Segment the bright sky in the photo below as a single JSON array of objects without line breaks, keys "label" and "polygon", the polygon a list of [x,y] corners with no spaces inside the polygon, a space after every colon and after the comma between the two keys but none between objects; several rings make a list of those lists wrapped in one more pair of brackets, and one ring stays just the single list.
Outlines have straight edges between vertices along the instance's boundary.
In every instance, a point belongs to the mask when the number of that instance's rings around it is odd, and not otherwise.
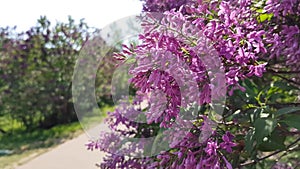
[{"label": "bright sky", "polygon": [[55,21],[66,22],[68,18],[68,15],[71,15],[74,20],[78,22],[80,18],[85,18],[85,22],[92,27],[102,28],[106,26],[112,22],[130,15],[136,15],[140,13],[142,9],[142,3],[138,0],[85,0],[81,1],[77,0],[52,0],[48,1],[42,0],[5,0],[1,2],[0,13],[0,27],[11,26],[17,26],[18,30],[22,31],[27,30],[32,26],[36,24],[37,19],[39,19],[41,15],[46,15],[49,20],[54,23]]}]

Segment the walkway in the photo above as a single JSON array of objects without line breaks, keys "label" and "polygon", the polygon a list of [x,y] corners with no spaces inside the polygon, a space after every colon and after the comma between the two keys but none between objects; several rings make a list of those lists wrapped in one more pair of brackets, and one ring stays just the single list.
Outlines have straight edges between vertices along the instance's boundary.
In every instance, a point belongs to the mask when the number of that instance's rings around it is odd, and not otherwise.
[{"label": "walkway", "polygon": [[[17,169],[96,169],[98,168],[94,165],[99,162],[105,155],[101,152],[96,150],[92,151],[88,151],[85,146],[89,139],[89,137],[84,133],[78,137],[62,144],[50,151],[46,153],[39,156],[25,164],[16,168]],[[107,125],[102,124],[90,130],[87,132],[93,136],[98,135],[99,131],[108,130]]]}]

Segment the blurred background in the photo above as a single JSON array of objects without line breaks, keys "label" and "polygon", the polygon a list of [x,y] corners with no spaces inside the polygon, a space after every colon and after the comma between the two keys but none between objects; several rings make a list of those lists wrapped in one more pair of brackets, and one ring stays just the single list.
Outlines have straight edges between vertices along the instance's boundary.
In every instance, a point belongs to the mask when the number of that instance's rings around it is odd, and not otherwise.
[{"label": "blurred background", "polygon": [[[111,81],[117,62],[112,58],[114,53],[120,50],[122,41],[106,42],[109,38],[118,40],[122,30],[113,28],[106,32],[108,39],[102,38],[101,29],[124,17],[140,14],[143,4],[138,0],[87,0],[83,1],[57,0],[48,1],[28,0],[24,1],[18,0],[2,1],[0,13],[0,168],[9,168],[33,153],[40,152],[59,144],[80,134],[82,130],[74,108],[72,96],[72,81],[74,68],[84,47],[85,60],[96,60],[97,56],[101,55],[105,56],[100,63],[97,63],[98,69],[95,79],[95,88],[97,103],[102,111],[95,115],[104,117],[106,112],[113,110],[113,102],[111,96]],[[89,105],[84,105],[91,116],[95,110],[89,109]],[[92,77],[88,75],[82,75],[82,80]],[[98,122],[92,116],[86,120]]]}]

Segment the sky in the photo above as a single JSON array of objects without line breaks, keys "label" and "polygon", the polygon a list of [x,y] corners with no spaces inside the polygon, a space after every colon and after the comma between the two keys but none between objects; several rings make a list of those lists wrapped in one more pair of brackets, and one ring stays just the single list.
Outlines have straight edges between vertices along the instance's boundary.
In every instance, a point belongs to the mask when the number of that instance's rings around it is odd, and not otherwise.
[{"label": "sky", "polygon": [[45,15],[53,24],[57,21],[63,22],[67,22],[69,15],[78,22],[81,18],[85,18],[85,22],[91,27],[102,28],[119,19],[129,16],[133,15],[137,15],[141,12],[142,8],[142,3],[138,0],[81,0],[83,1],[75,0],[9,0],[5,0],[1,2],[0,11],[0,27],[13,26],[17,26],[17,31],[23,31],[28,30],[31,26],[35,26],[37,21],[41,15]]}]

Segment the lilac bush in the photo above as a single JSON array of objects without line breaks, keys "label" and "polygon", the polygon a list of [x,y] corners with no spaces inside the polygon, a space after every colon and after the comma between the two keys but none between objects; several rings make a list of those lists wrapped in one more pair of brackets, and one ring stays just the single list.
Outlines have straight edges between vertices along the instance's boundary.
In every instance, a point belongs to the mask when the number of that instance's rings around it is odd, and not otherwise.
[{"label": "lilac bush", "polygon": [[36,128],[50,128],[57,124],[68,123],[77,120],[71,101],[72,96],[70,91],[72,75],[72,67],[75,63],[79,50],[87,40],[90,33],[87,25],[82,21],[78,24],[70,17],[67,23],[63,23],[51,24],[47,17],[41,16],[36,25],[32,27],[28,30],[23,32],[18,32],[13,28],[0,28],[0,42],[1,46],[0,53],[0,76],[3,83],[0,87],[0,99],[3,104],[5,114],[9,114],[11,118],[24,126],[28,130],[32,130]]},{"label": "lilac bush", "polygon": [[129,82],[138,90],[132,102],[124,102],[115,111],[108,114],[107,122],[112,130],[112,133],[102,133],[99,139],[88,143],[88,149],[100,149],[108,154],[99,166],[103,168],[180,168],[215,169],[219,168],[266,167],[278,168],[283,163],[289,161],[285,166],[292,168],[300,164],[296,160],[290,159],[289,153],[297,153],[299,138],[299,123],[294,119],[299,119],[299,102],[298,97],[300,84],[298,79],[299,67],[299,14],[300,2],[296,0],[283,2],[270,0],[264,1],[237,0],[229,1],[213,0],[215,1],[189,0],[176,1],[168,0],[161,1],[145,0],[142,21],[143,32],[139,36],[140,44],[136,46],[123,46],[123,51],[115,55],[118,60],[125,64],[129,60],[134,60],[129,72],[132,77]]},{"label": "lilac bush", "polygon": [[[51,23],[46,17],[42,16],[37,22],[37,24],[26,31],[22,32],[16,31],[16,27],[12,28],[0,28],[0,110],[1,108],[0,116],[9,116],[9,123],[16,122],[21,124],[28,130],[33,130],[37,128],[43,128],[47,129],[56,125],[78,121],[78,116],[74,109],[72,87],[73,70],[84,46],[85,51],[89,52],[81,63],[83,65],[87,64],[90,59],[95,63],[95,59],[99,54],[99,46],[110,49],[110,51],[106,52],[107,56],[103,59],[101,64],[89,65],[95,67],[99,66],[95,82],[97,97],[103,103],[107,102],[111,100],[110,91],[110,85],[116,61],[109,58],[118,50],[109,46],[103,39],[99,39],[98,30],[91,28],[82,20],[78,23],[70,17],[67,23],[60,22],[56,23]],[[90,74],[85,74],[85,76],[80,76],[82,81],[90,79]],[[85,111],[87,111],[90,106],[86,104]]]}]

